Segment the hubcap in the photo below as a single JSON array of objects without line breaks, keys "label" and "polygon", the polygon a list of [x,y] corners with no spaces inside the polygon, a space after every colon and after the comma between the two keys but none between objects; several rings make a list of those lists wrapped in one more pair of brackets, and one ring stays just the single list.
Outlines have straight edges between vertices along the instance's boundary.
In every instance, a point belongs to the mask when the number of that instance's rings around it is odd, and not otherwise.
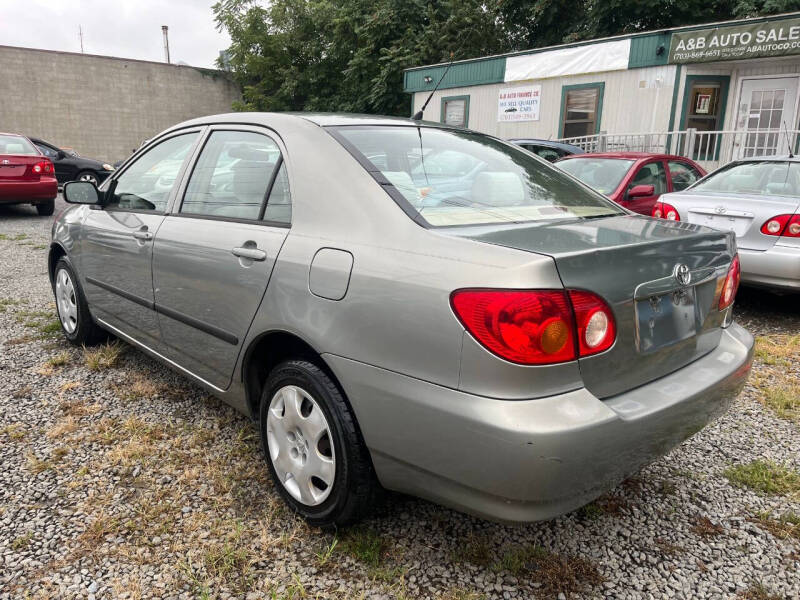
[{"label": "hubcap", "polygon": [[288,385],[279,389],[271,399],[267,420],[267,432],[268,450],[272,464],[279,479],[291,496],[304,505],[313,506],[324,502],[330,493],[335,477],[335,459],[332,435],[328,422],[319,405],[308,392],[296,386]]},{"label": "hubcap", "polygon": [[73,333],[77,327],[78,317],[78,312],[74,285],[70,275],[66,269],[62,269],[57,273],[56,280],[56,298],[59,317],[63,327],[69,333]]},{"label": "hubcap", "polygon": [[87,181],[92,183],[96,185],[97,183],[97,179],[94,175],[86,173],[81,176],[79,180],[82,181]]}]

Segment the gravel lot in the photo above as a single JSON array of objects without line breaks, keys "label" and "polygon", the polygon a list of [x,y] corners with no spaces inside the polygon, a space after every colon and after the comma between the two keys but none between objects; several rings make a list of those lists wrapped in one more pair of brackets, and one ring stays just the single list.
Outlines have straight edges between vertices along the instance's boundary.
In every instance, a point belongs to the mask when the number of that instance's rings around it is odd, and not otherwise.
[{"label": "gravel lot", "polygon": [[[67,345],[58,335],[45,264],[51,218],[39,218],[31,207],[0,208],[0,598],[434,598],[472,600],[487,598],[800,598],[800,527],[778,518],[800,514],[800,434],[795,400],[800,384],[800,337],[800,309],[798,299],[745,289],[737,302],[737,319],[761,338],[753,379],[726,416],[600,500],[576,512],[548,522],[516,527],[489,523],[417,500],[391,494],[369,522],[336,535],[311,529],[288,512],[273,491],[259,452],[256,430],[246,418],[132,348],[122,345],[91,354]],[[732,484],[730,468],[758,459],[789,468],[779,477],[765,476],[766,493]],[[777,389],[790,395],[781,417],[764,402]]]}]

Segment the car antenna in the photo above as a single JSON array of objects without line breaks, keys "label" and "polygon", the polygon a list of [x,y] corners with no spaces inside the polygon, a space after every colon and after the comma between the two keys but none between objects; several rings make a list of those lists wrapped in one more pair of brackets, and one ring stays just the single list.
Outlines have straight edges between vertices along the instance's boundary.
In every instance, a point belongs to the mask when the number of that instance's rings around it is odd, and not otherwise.
[{"label": "car antenna", "polygon": [[784,119],[783,123],[785,136],[786,136],[786,140],[789,154],[789,158],[794,158],[794,156],[791,148],[790,137],[789,139],[788,129],[786,125],[786,121]]},{"label": "car antenna", "polygon": [[440,79],[426,100],[422,107],[412,118],[413,120],[418,121],[422,120],[424,111],[435,93],[439,87],[454,61],[454,53],[451,52],[450,61]]}]

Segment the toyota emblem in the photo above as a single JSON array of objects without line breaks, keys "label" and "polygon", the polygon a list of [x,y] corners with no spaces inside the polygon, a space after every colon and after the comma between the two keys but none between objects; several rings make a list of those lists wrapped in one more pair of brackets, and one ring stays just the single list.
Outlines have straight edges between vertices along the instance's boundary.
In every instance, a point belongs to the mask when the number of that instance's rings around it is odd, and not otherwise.
[{"label": "toyota emblem", "polygon": [[2,164],[9,164],[10,161],[7,159],[3,159]]},{"label": "toyota emblem", "polygon": [[685,264],[680,263],[675,266],[674,272],[674,276],[677,282],[682,286],[688,286],[691,281],[691,273],[689,267]]},{"label": "toyota emblem", "polygon": [[725,214],[727,209],[723,206],[719,206],[714,209],[717,214]]}]

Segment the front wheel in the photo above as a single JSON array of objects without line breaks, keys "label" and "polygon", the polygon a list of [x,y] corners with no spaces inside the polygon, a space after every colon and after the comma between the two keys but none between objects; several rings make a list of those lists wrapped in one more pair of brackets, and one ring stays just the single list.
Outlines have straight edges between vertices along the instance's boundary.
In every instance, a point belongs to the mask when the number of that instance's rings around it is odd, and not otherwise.
[{"label": "front wheel", "polygon": [[53,215],[55,206],[55,198],[50,200],[36,205],[37,212],[41,216],[49,216]]},{"label": "front wheel", "polygon": [[76,178],[77,181],[84,181],[92,183],[96,186],[98,186],[98,178],[95,172],[89,171],[81,171]]},{"label": "front wheel", "polygon": [[260,415],[261,439],[266,461],[277,490],[290,507],[305,518],[311,525],[320,527],[341,526],[361,518],[373,503],[378,486],[369,456],[351,410],[337,386],[325,372],[313,363],[303,360],[282,362],[269,375],[261,400]]},{"label": "front wheel", "polygon": [[93,345],[106,340],[109,335],[93,321],[84,295],[76,275],[68,259],[62,256],[57,262],[54,274],[53,285],[58,315],[64,335],[68,341],[74,345]]}]

